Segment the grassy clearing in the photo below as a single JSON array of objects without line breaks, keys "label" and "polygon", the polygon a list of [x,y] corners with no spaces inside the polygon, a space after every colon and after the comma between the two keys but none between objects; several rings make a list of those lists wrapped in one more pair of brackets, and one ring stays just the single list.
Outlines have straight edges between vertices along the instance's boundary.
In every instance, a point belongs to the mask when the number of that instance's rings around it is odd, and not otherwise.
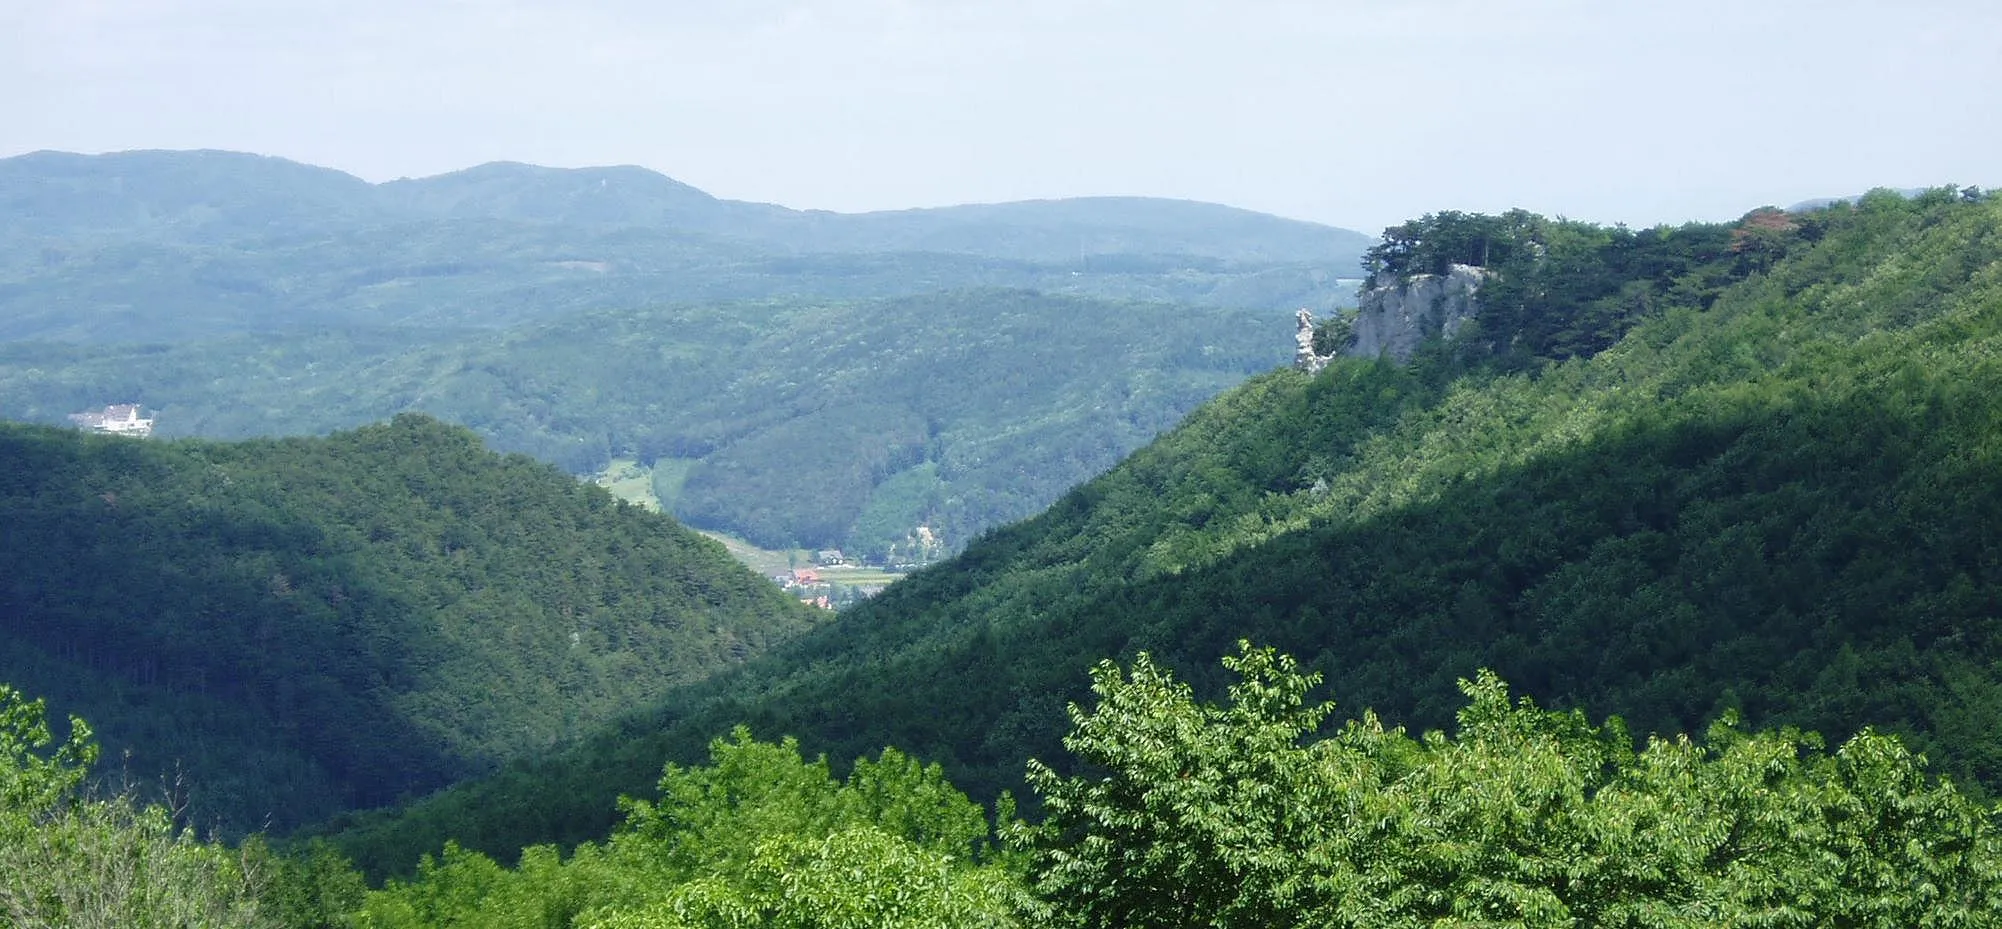
[{"label": "grassy clearing", "polygon": [[861,566],[829,566],[815,569],[821,578],[828,583],[859,587],[878,587],[885,586],[903,576],[877,568]]},{"label": "grassy clearing", "polygon": [[[616,497],[661,513],[664,508],[656,490],[664,486],[677,491],[694,461],[690,459],[664,459],[651,468],[629,457],[613,460],[590,480],[610,491]],[[763,549],[734,536],[719,532],[697,529],[700,533],[723,544],[735,559],[763,575],[781,574],[796,566],[810,565],[810,553],[803,550],[788,551]],[[859,582],[841,582],[871,584],[888,582],[871,580]]]},{"label": "grassy clearing", "polygon": [[652,469],[633,459],[621,458],[612,460],[602,471],[592,477],[592,481],[610,491],[615,497],[644,507],[655,512],[660,512],[663,508],[654,490],[654,477]]},{"label": "grassy clearing", "polygon": [[760,548],[736,537],[713,531],[699,530],[703,534],[724,544],[732,556],[761,574],[769,575],[782,574],[797,567],[812,567],[824,583],[867,589],[880,589],[904,576],[875,567],[857,565],[813,566],[810,552],[803,550],[773,550]]},{"label": "grassy clearing", "polygon": [[702,534],[723,544],[732,556],[759,573],[767,576],[784,573],[797,566],[803,567],[810,564],[809,553],[799,549],[790,551],[763,549],[734,536],[710,530],[696,530]]},{"label": "grassy clearing", "polygon": [[695,465],[699,463],[699,459],[689,458],[663,458],[655,461],[651,467],[652,479],[651,490],[663,511],[673,511],[688,477]]},{"label": "grassy clearing", "polygon": [[[666,488],[677,491],[694,461],[690,459],[665,459],[650,467],[630,458],[613,459],[606,468],[591,478],[593,482],[608,489],[614,496],[657,512],[663,511],[662,501],[656,491]],[[735,536],[708,530],[696,531],[723,544],[734,558],[762,575],[769,576],[786,573],[796,567],[812,566],[811,552],[804,550],[774,550],[761,548]],[[829,566],[814,568],[823,580],[829,583],[862,588],[881,588],[898,579],[903,575],[868,566]]]}]

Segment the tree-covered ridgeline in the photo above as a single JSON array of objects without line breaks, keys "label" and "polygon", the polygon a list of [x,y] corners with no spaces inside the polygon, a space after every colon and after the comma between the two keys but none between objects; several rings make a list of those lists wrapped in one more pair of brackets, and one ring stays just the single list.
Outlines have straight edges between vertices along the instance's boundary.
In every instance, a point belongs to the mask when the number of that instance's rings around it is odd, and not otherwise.
[{"label": "tree-covered ridgeline", "polygon": [[[497,162],[437,176],[373,184],[338,171],[271,157],[224,151],[133,151],[90,155],[42,151],[0,160],[0,272],[35,282],[90,268],[114,290],[133,281],[123,273],[150,261],[187,266],[162,280],[193,288],[132,309],[177,339],[212,326],[249,321],[266,330],[302,325],[301,304],[317,300],[347,323],[426,313],[454,316],[468,305],[453,299],[426,310],[421,300],[368,287],[425,278],[491,279],[518,289],[560,281],[571,284],[667,269],[698,292],[730,278],[759,297],[800,288],[788,272],[813,265],[883,257],[966,257],[963,267],[1050,265],[1083,278],[1104,268],[1149,269],[1167,260],[1191,272],[1220,265],[1265,268],[1340,260],[1334,267],[1346,275],[1368,239],[1360,233],[1213,204],[1143,197],[1093,197],[848,214],[719,199],[646,169],[631,166],[570,169]],[[222,297],[203,314],[175,321],[163,313],[185,296]],[[51,324],[61,327],[61,315],[31,313],[9,318],[0,338]],[[488,311],[543,312],[572,305],[560,299],[547,307],[488,307]],[[260,271],[266,258],[290,272],[282,278]],[[898,293],[925,282],[906,272]],[[839,287],[835,274],[822,274],[818,287]]]},{"label": "tree-covered ridgeline", "polygon": [[101,720],[99,733],[142,785],[178,771],[194,819],[233,830],[282,829],[441,787],[525,754],[548,751],[674,686],[736,663],[813,623],[815,614],[736,563],[718,544],[526,457],[492,454],[464,429],[411,415],[325,438],[245,442],[143,441],[0,423],[0,676],[72,713]]},{"label": "tree-covered ridgeline", "polygon": [[[581,841],[604,832],[613,795],[643,790],[662,759],[696,760],[710,735],[742,721],[840,759],[890,743],[939,762],[975,798],[1019,787],[1022,758],[1059,758],[1063,703],[1076,698],[1091,657],[1148,651],[1207,695],[1223,689],[1213,660],[1248,635],[1293,653],[1349,699],[1413,729],[1448,724],[1460,700],[1456,682],[1487,666],[1548,707],[1587,706],[1624,717],[1637,734],[1691,732],[1733,708],[1751,725],[1895,732],[1965,784],[2002,785],[1992,618],[2002,597],[2001,490],[1995,482],[2002,431],[2002,202],[1943,190],[1910,199],[1879,193],[1817,213],[1814,239],[1781,233],[1784,252],[1695,305],[1663,304],[1603,352],[1529,366],[1480,364],[1478,346],[1436,344],[1407,365],[1342,359],[1314,378],[1286,370],[1254,378],[1036,518],[987,534],[953,561],[913,575],[825,628],[591,739],[574,752],[515,767],[339,837],[369,871],[400,871],[450,836],[497,855],[538,841]],[[519,796],[577,798],[526,805]]]},{"label": "tree-covered ridgeline", "polygon": [[[1809,248],[1846,219],[1841,209],[1791,213],[1762,207],[1734,223],[1697,223],[1641,229],[1548,218],[1519,209],[1496,215],[1441,211],[1389,228],[1363,258],[1367,286],[1383,286],[1424,274],[1444,274],[1457,264],[1485,270],[1479,293],[1480,317],[1455,349],[1464,358],[1490,370],[1519,370],[1596,353],[1616,343],[1631,327],[1672,307],[1707,309],[1726,288],[1768,269],[1791,249]],[[1957,192],[1946,188],[1928,195],[1935,199],[1978,199],[1979,192],[1971,188]]]},{"label": "tree-covered ridgeline", "polygon": [[355,427],[413,409],[472,428],[498,450],[524,453],[583,475],[617,457],[633,458],[679,479],[657,483],[664,504],[676,517],[773,547],[836,548],[879,559],[921,525],[955,548],[985,528],[1026,517],[1171,426],[1202,401],[1283,360],[1284,344],[1271,330],[1277,311],[981,289],[882,299],[822,300],[800,297],[754,302],[661,305],[655,297],[633,309],[594,311],[492,331],[407,332],[396,328],[232,336],[190,344],[86,346],[0,342],[0,415],[51,422],[115,398],[145,403],[164,435],[228,439],[321,433]]}]

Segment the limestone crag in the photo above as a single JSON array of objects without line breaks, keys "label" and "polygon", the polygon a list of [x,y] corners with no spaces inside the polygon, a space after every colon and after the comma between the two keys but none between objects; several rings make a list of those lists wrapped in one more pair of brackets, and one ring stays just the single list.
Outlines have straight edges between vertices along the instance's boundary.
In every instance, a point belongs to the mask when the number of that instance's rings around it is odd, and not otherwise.
[{"label": "limestone crag", "polygon": [[1418,275],[1362,291],[1354,324],[1354,338],[1343,354],[1360,357],[1376,357],[1387,354],[1399,361],[1406,361],[1421,342],[1434,335],[1450,339],[1467,320],[1477,317],[1480,308],[1475,295],[1488,272],[1480,267],[1455,264],[1445,275]]},{"label": "limestone crag", "polygon": [[1315,348],[1315,321],[1311,311],[1303,307],[1296,312],[1296,347],[1295,368],[1310,374],[1318,374],[1336,355],[1321,355]]}]

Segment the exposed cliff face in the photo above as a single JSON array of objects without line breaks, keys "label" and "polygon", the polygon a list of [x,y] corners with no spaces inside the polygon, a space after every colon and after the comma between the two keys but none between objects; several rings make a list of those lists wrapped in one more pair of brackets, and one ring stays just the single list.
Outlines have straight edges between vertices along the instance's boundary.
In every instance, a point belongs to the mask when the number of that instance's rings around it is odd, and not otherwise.
[{"label": "exposed cliff face", "polygon": [[1480,308],[1475,295],[1488,272],[1470,265],[1453,265],[1446,275],[1416,275],[1402,281],[1368,289],[1362,292],[1354,325],[1354,339],[1344,353],[1351,356],[1376,357],[1387,353],[1400,362],[1407,360],[1422,341],[1434,334],[1450,338],[1464,322],[1477,316]]},{"label": "exposed cliff face", "polygon": [[1296,349],[1295,368],[1310,374],[1317,374],[1339,353],[1324,355],[1315,348],[1315,337],[1316,325],[1312,313],[1307,308],[1300,308],[1296,314]]}]

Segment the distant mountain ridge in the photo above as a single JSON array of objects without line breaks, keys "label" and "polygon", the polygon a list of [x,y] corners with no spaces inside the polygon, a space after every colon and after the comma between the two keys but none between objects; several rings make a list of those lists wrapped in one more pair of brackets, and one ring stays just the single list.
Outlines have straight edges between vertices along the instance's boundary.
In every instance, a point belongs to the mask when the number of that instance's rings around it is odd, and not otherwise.
[{"label": "distant mountain ridge", "polygon": [[213,242],[222,237],[271,232],[278,226],[301,232],[345,221],[376,222],[387,217],[373,202],[372,184],[345,173],[273,157],[221,151],[138,151],[99,155],[40,151],[0,160],[0,236],[51,238],[95,233],[124,232]]},{"label": "distant mountain ridge", "polygon": [[1369,240],[1357,232],[1207,203],[1136,197],[1094,197],[845,214],[720,199],[649,169],[627,166],[562,169],[499,161],[435,176],[373,184],[338,171],[273,157],[221,151],[139,151],[92,155],[42,151],[0,160],[0,237],[143,230],[209,242],[222,235],[259,236],[353,224],[371,225],[461,219],[599,226],[637,226],[718,235],[796,252],[947,252],[1032,260],[1060,260],[1095,254],[1183,254],[1246,262],[1324,261],[1359,252]]},{"label": "distant mountain ridge", "polygon": [[[1357,233],[1208,204],[1140,198],[1033,201],[847,215],[725,200],[641,167],[562,169],[498,162],[433,177],[372,184],[338,171],[240,152],[137,151],[96,156],[42,152],[0,160],[0,417],[46,422],[112,402],[139,402],[161,411],[161,435],[219,438],[319,433],[416,410],[470,425],[501,450],[523,452],[585,474],[623,456],[690,474],[682,514],[770,546],[875,547],[928,519],[957,544],[999,520],[1023,516],[1110,464],[1207,397],[1281,357],[1285,319],[1299,306],[1325,311],[1348,301],[1366,240]],[[1009,388],[973,390],[933,360],[969,350]]]}]

